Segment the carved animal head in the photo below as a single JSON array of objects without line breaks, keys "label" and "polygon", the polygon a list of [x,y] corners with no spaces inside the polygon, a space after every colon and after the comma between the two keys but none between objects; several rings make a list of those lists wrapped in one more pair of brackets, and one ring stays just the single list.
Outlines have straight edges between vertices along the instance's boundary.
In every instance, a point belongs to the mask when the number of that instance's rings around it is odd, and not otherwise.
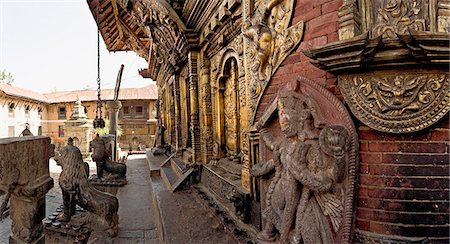
[{"label": "carved animal head", "polygon": [[55,153],[55,157],[54,158],[56,162],[62,166],[63,171],[67,178],[87,178],[89,174],[89,168],[86,169],[86,167],[82,157],[81,151],[76,147],[70,144],[67,145],[67,146],[59,148]]}]

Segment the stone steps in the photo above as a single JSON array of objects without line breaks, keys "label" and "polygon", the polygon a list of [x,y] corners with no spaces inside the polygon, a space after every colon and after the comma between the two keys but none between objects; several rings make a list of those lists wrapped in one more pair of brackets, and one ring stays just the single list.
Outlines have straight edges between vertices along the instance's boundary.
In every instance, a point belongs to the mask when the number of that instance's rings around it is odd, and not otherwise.
[{"label": "stone steps", "polygon": [[151,176],[160,176],[166,187],[173,192],[177,190],[182,187],[185,181],[188,180],[191,175],[194,171],[194,169],[188,167],[183,161],[176,157],[176,152],[168,157],[167,155],[163,154],[153,154],[151,150],[147,150],[146,154]]},{"label": "stone steps", "polygon": [[190,176],[194,171],[191,167],[191,169],[187,168],[186,164],[183,163],[180,159],[176,158],[176,154],[172,154],[165,162],[161,164],[160,170],[160,174],[168,189],[169,189],[173,192],[180,188],[183,184]]}]

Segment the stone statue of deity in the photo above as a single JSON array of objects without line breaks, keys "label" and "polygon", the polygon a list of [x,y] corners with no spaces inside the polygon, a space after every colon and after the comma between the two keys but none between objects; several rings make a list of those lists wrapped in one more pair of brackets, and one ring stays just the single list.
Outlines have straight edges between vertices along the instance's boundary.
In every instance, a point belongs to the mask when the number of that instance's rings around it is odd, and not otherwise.
[{"label": "stone statue of deity", "polygon": [[97,179],[104,179],[104,171],[112,175],[112,178],[119,178],[117,179],[125,178],[127,168],[125,164],[116,162],[111,160],[112,153],[108,137],[101,137],[97,134],[96,138],[90,142],[90,149],[93,151],[91,156],[93,160],[96,164],[97,170]]},{"label": "stone statue of deity", "polygon": [[257,164],[251,169],[252,176],[262,176],[275,171],[275,174],[266,193],[266,207],[263,213],[266,221],[262,231],[258,235],[259,241],[273,241],[277,240],[282,243],[333,243],[333,235],[340,227],[343,217],[343,205],[341,199],[334,193],[336,184],[342,180],[345,166],[348,139],[349,135],[346,128],[341,125],[327,125],[315,101],[309,97],[293,91],[282,90],[278,95],[277,109],[281,135],[275,139],[267,128],[261,128],[265,125],[258,122],[256,126],[265,144],[272,152],[273,158],[269,161]]},{"label": "stone statue of deity", "polygon": [[108,193],[102,192],[94,188],[89,182],[89,167],[87,163],[83,162],[82,155],[79,149],[73,145],[73,141],[69,137],[68,145],[59,149],[55,155],[55,159],[62,169],[59,179],[59,184],[61,188],[63,196],[63,210],[56,219],[62,222],[69,222],[76,213],[76,205],[80,206],[93,215],[86,221],[90,228],[106,230],[110,236],[116,236],[118,232],[118,199],[114,196]]}]

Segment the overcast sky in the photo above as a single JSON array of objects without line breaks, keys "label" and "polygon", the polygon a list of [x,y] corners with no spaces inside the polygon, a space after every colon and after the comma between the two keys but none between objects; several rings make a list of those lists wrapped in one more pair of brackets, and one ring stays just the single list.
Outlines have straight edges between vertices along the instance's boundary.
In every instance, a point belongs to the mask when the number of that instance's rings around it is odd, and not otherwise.
[{"label": "overcast sky", "polygon": [[[40,92],[75,90],[96,87],[97,67],[97,27],[87,4],[85,0],[0,0],[0,70],[6,69],[11,72],[15,80],[13,85]],[[145,60],[139,57],[133,52],[127,52],[109,53],[101,39],[101,75],[102,87],[113,89],[120,64],[125,65],[122,82],[122,87],[141,87],[151,83],[151,79],[144,79],[138,75],[138,69],[147,67]]]}]

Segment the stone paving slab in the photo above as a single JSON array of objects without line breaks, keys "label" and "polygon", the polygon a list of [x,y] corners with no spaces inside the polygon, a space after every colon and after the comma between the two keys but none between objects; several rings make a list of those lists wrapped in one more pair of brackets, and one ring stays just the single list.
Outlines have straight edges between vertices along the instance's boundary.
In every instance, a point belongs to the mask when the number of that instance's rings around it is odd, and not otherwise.
[{"label": "stone paving slab", "polygon": [[127,174],[128,184],[123,187],[119,188],[116,196],[119,200],[119,234],[114,243],[126,243],[124,241],[133,241],[133,243],[144,241],[143,243],[160,242],[161,232],[160,227],[158,227],[159,219],[155,213],[152,196],[153,196],[150,176],[150,172],[145,155],[132,155],[128,157],[127,164]]}]

